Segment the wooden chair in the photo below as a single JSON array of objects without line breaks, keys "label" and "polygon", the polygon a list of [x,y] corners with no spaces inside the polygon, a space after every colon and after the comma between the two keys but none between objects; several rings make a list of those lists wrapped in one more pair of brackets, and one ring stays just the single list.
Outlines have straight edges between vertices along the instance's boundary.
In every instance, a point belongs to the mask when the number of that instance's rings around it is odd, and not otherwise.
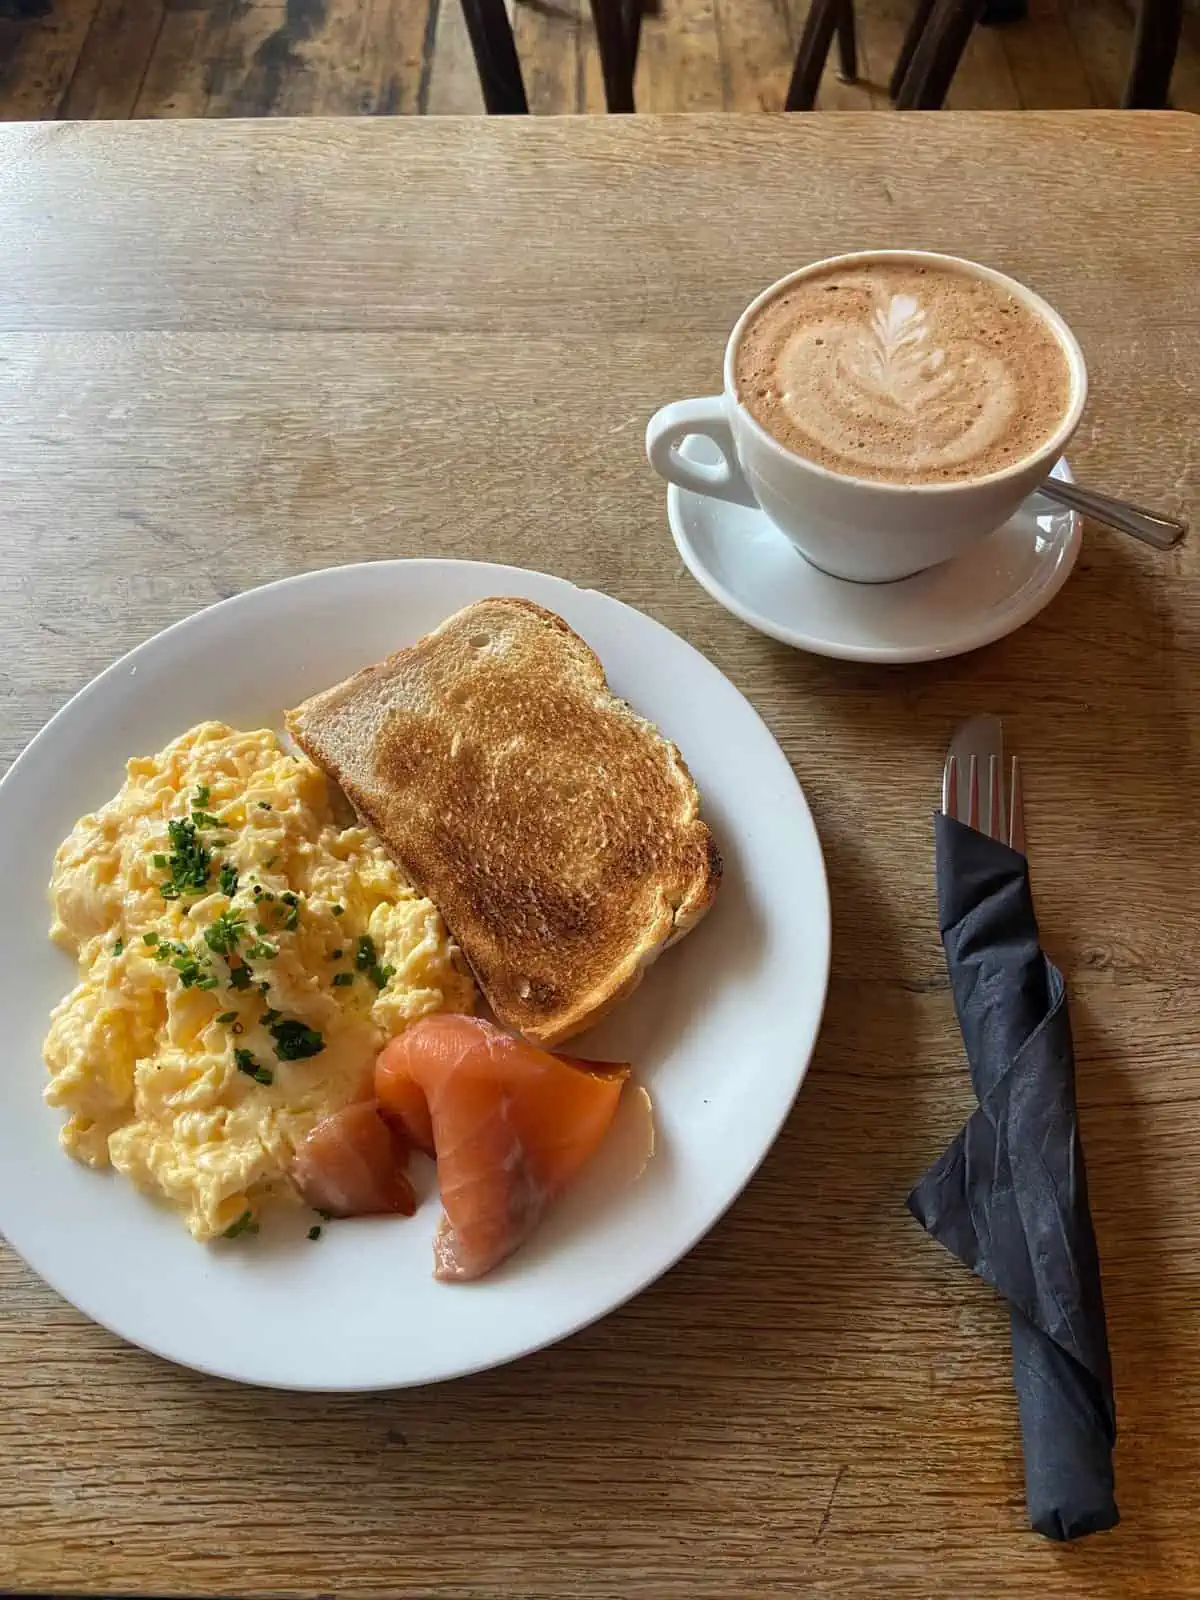
[{"label": "wooden chair", "polygon": [[[838,44],[840,76],[851,80],[857,76],[857,53],[853,0],[813,0],[801,38],[785,104],[786,111],[812,110],[823,70],[835,32]],[[657,0],[590,0],[596,31],[608,111],[629,113],[635,110],[633,88],[642,17],[657,10]]]},{"label": "wooden chair", "polygon": [[462,0],[464,16],[487,112],[491,114],[526,114],[529,108],[516,45],[503,0]]},{"label": "wooden chair", "polygon": [[[492,114],[525,114],[529,109],[517,50],[503,0],[463,0],[464,14],[487,111]],[[822,72],[836,32],[841,77],[852,81],[858,70],[853,0],[813,0],[801,38],[785,104],[786,111],[813,109]],[[611,113],[634,113],[634,82],[643,16],[657,10],[657,0],[590,0],[601,64],[607,110]]]},{"label": "wooden chair", "polygon": [[853,0],[812,0],[799,45],[785,102],[785,111],[806,111],[814,108],[820,81],[835,31],[838,43],[839,73],[843,80],[853,80],[857,75],[857,49]]},{"label": "wooden chair", "polygon": [[643,16],[658,11],[658,0],[590,0],[598,47],[607,108],[610,113],[631,113],[635,111],[634,82]]},{"label": "wooden chair", "polygon": [[[514,38],[503,0],[462,0],[466,24],[487,111],[492,114],[527,114],[528,102]],[[634,112],[634,81],[643,15],[654,10],[658,0],[590,0],[601,64],[607,110],[611,113]]]},{"label": "wooden chair", "polygon": [[[938,109],[942,105],[971,32],[982,14],[985,0],[919,0],[888,88],[898,109]],[[1138,0],[1132,59],[1122,101],[1125,108],[1160,109],[1165,107],[1182,24],[1182,0]]]}]

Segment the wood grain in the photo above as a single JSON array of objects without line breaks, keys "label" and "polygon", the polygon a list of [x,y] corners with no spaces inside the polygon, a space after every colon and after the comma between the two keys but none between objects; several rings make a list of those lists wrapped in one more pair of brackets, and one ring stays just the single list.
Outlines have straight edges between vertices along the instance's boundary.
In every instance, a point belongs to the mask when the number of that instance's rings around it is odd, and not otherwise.
[{"label": "wood grain", "polygon": [[560,115],[579,111],[582,85],[581,34],[580,9],[575,0],[525,0],[512,8],[512,24],[523,71],[530,111],[535,114]]},{"label": "wood grain", "polygon": [[162,0],[100,0],[77,66],[61,102],[58,114],[66,118],[125,118],[132,115],[166,16]]},{"label": "wood grain", "polygon": [[483,98],[460,0],[430,0],[433,46],[421,109],[435,115],[465,115],[483,112]]},{"label": "wood grain", "polygon": [[31,20],[0,22],[0,41],[0,116],[11,119],[39,119],[55,117],[82,55],[99,0],[61,0],[44,16]]},{"label": "wood grain", "polygon": [[1037,32],[1018,28],[1000,30],[999,35],[1023,108],[1034,109],[1087,107],[1093,104],[1093,95],[1074,36],[1065,19],[1057,0],[1028,0],[1031,15],[1039,21]]},{"label": "wood grain", "polygon": [[132,114],[141,117],[178,117],[201,116],[207,112],[209,94],[230,28],[234,0],[168,0]]},{"label": "wood grain", "polygon": [[[9,1253],[0,1258],[0,1588],[181,1595],[648,1597],[758,1595],[1191,1600],[1200,1588],[1193,1468],[1200,1451],[1200,1108],[1194,1082],[1200,1015],[1194,904],[1200,560],[1195,543],[1164,557],[1090,528],[1076,575],[1046,613],[1011,639],[962,660],[892,671],[810,659],[752,633],[706,598],[679,567],[640,436],[655,405],[715,386],[723,336],[746,299],[789,265],[843,248],[902,242],[955,249],[1015,272],[1049,296],[1075,326],[1092,365],[1092,399],[1072,457],[1087,480],[1196,515],[1198,286],[1178,239],[1196,221],[1199,124],[1178,115],[936,116],[100,124],[0,129],[0,472],[6,527],[0,550],[0,764],[6,764],[64,699],[125,648],[212,600],[296,571],[376,556],[476,556],[548,569],[637,605],[691,640],[752,699],[806,788],[827,851],[835,916],[834,969],[824,1032],[798,1106],[760,1174],[714,1233],[657,1286],[601,1324],[522,1364],[437,1389],[373,1397],[292,1397],[209,1381],[126,1347],[63,1304]],[[1003,714],[1026,763],[1030,833],[1044,938],[1072,984],[1081,1103],[1117,1374],[1120,1529],[1065,1550],[1026,1531],[1005,1319],[993,1296],[923,1237],[902,1208],[907,1189],[971,1106],[934,923],[929,825],[944,744],[957,719],[986,707]]]}]

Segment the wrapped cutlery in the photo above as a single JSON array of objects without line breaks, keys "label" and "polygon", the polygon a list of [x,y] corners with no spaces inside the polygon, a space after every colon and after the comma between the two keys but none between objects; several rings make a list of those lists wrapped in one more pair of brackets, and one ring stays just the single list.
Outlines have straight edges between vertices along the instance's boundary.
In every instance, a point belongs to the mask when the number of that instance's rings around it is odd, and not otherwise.
[{"label": "wrapped cutlery", "polygon": [[1064,979],[1041,949],[1024,850],[1024,811],[1019,765],[1006,770],[1000,719],[978,716],[957,730],[943,775],[943,809],[935,819],[939,925],[978,1108],[909,1195],[908,1207],[927,1232],[1008,1301],[1030,1525],[1048,1538],[1066,1540],[1114,1526],[1119,1519],[1114,1492],[1115,1403],[1098,1257],[1076,1109],[1074,1053]]}]

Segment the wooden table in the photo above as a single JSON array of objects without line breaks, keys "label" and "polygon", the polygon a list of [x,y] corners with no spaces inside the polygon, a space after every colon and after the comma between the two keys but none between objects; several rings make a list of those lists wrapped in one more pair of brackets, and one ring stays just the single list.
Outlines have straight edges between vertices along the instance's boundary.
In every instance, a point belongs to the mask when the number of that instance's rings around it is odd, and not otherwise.
[{"label": "wooden table", "polygon": [[[1200,1584],[1195,1468],[1200,1452],[1200,1142],[1196,804],[1200,565],[1196,543],[1165,557],[1091,529],[1075,577],[1047,612],[1017,636],[972,657],[913,670],[863,669],[795,654],[749,631],[707,599],[680,568],[640,439],[660,401],[715,388],[724,333],[750,294],[795,263],[851,247],[903,244],[956,250],[1016,273],[1049,296],[1075,326],[1091,362],[1094,394],[1073,457],[1086,479],[1171,508],[1195,508],[1199,289],[1185,248],[1200,219],[1200,123],[1171,115],[1015,115],[527,122],[49,125],[0,129],[0,637],[0,758],[6,764],[66,696],[127,647],[202,605],[285,574],[354,559],[410,555],[481,556],[554,571],[646,609],[706,652],[762,710],[813,803],[832,874],[836,949],[826,1028],[795,1114],[760,1174],[713,1235],[658,1285],[602,1324],[518,1366],[423,1392],[328,1398],[250,1391],[174,1369],[91,1326],[7,1253],[0,1260],[0,1588],[172,1594],[637,1597],[791,1594],[906,1597],[1195,1596]],[[1023,756],[1043,934],[1073,985],[1081,1100],[1118,1388],[1121,1529],[1065,1549],[1026,1531],[1006,1319],[995,1298],[924,1237],[902,1207],[908,1187],[971,1107],[934,921],[930,826],[943,748],[956,720],[984,707],[1002,713]]]}]

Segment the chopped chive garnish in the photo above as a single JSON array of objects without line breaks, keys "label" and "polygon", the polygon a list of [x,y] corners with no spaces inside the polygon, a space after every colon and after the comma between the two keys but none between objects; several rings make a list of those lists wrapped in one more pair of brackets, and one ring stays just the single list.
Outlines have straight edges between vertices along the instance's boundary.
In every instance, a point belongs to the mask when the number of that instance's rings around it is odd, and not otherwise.
[{"label": "chopped chive garnish", "polygon": [[254,1079],[259,1083],[263,1085],[270,1085],[273,1081],[273,1074],[270,1068],[259,1066],[253,1074]]},{"label": "chopped chive garnish", "polygon": [[148,931],[143,934],[143,942],[149,946],[156,946],[159,942],[159,933],[152,931]]},{"label": "chopped chive garnish", "polygon": [[193,802],[194,806],[201,808],[205,808],[209,805],[211,796],[210,786],[201,784],[196,786]]},{"label": "chopped chive garnish", "polygon": [[155,853],[152,858],[153,864],[157,870],[166,870],[169,864],[167,855],[163,853]]},{"label": "chopped chive garnish", "polygon": [[260,1017],[260,1022],[265,1025],[269,1025],[279,1020],[283,1013],[274,1008],[268,1008]]},{"label": "chopped chive garnish", "polygon": [[293,908],[283,920],[282,925],[285,930],[290,931],[295,931],[298,926],[298,908]]},{"label": "chopped chive garnish", "polygon": [[227,1025],[237,1021],[239,1013],[235,1010],[221,1013],[214,1019],[220,1024]]},{"label": "chopped chive garnish", "polygon": [[356,942],[355,963],[356,968],[361,971],[366,971],[377,964],[377,953],[373,939],[368,935],[364,934],[359,936]]},{"label": "chopped chive garnish", "polygon": [[222,826],[221,819],[204,810],[194,809],[191,815],[191,820],[197,828],[203,828],[214,829]]},{"label": "chopped chive garnish", "polygon": [[234,1057],[238,1070],[252,1076],[258,1070],[258,1063],[253,1053],[248,1049],[235,1046]]},{"label": "chopped chive garnish", "polygon": [[248,959],[269,959],[275,957],[278,953],[277,947],[263,939],[259,939],[249,946],[245,953]]},{"label": "chopped chive garnish", "polygon": [[250,1209],[246,1209],[239,1218],[224,1231],[223,1237],[229,1239],[235,1239],[243,1234],[256,1234],[259,1230],[259,1225],[254,1221],[253,1213]]},{"label": "chopped chive garnish", "polygon": [[307,1236],[308,1240],[315,1241],[320,1238],[322,1231],[320,1224],[312,1226],[308,1231]]},{"label": "chopped chive garnish", "polygon": [[272,807],[270,803],[265,801],[258,801],[258,808],[268,811],[272,811]]},{"label": "chopped chive garnish", "polygon": [[257,922],[255,925],[255,930],[258,934],[263,935],[267,934],[269,931],[268,925],[262,922]]},{"label": "chopped chive garnish", "polygon": [[332,982],[334,987],[339,987],[351,985],[354,981],[354,975],[347,971],[343,971],[334,975]]},{"label": "chopped chive garnish", "polygon": [[124,951],[124,939],[118,938],[115,942],[112,948],[112,956],[118,956]]},{"label": "chopped chive garnish", "polygon": [[369,976],[379,990],[385,987],[390,978],[395,974],[395,967],[390,965],[384,965],[377,962],[369,970]]},{"label": "chopped chive garnish", "polygon": [[271,1026],[269,1030],[275,1042],[276,1054],[280,1059],[294,1060],[312,1057],[324,1050],[324,1041],[321,1033],[296,1020],[287,1020]]},{"label": "chopped chive garnish", "polygon": [[204,931],[203,936],[206,946],[215,953],[229,956],[235,953],[241,934],[245,927],[245,920],[231,911],[222,912]]},{"label": "chopped chive garnish", "polygon": [[219,885],[222,892],[231,899],[236,892],[238,884],[238,871],[231,863],[226,863],[221,868],[219,876]]},{"label": "chopped chive garnish", "polygon": [[182,986],[186,989],[195,986],[206,988],[215,988],[217,979],[204,971],[195,953],[184,944],[168,944],[164,947],[160,946],[159,959],[169,958],[171,966],[179,975]]},{"label": "chopped chive garnish", "polygon": [[178,898],[185,890],[197,895],[207,887],[212,853],[198,840],[195,821],[170,820],[167,825],[172,851],[167,863],[171,879],[160,888],[165,898]]}]

